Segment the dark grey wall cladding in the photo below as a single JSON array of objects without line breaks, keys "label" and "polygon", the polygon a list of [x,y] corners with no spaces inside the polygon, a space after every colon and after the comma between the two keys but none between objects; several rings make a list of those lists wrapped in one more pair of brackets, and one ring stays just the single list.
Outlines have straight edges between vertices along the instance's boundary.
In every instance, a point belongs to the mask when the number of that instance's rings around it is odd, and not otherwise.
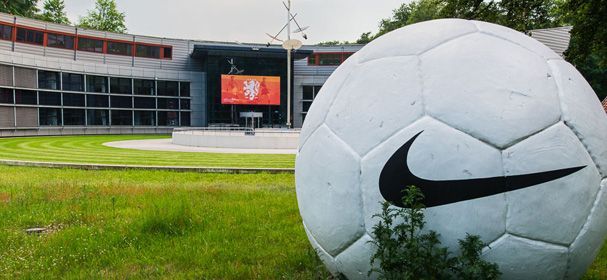
[{"label": "dark grey wall cladding", "polygon": [[0,107],[0,127],[14,127],[14,108],[12,107],[2,107],[4,106]]},{"label": "dark grey wall cladding", "polygon": [[5,86],[11,86],[13,85],[13,81],[12,66],[4,65],[0,65],[0,85]]},{"label": "dark grey wall cladding", "polygon": [[17,122],[17,126],[20,127],[34,127],[38,126],[37,113],[37,108],[21,107],[17,107],[16,110]]},{"label": "dark grey wall cladding", "polygon": [[28,88],[37,88],[36,70],[34,69],[18,67],[14,67],[15,74],[14,72],[15,78],[15,86],[17,87]]}]

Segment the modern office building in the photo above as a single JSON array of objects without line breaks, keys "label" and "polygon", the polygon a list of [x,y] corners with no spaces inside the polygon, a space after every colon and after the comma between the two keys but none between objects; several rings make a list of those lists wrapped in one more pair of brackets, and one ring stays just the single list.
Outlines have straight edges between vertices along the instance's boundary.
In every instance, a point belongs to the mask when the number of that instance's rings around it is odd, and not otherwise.
[{"label": "modern office building", "polygon": [[[243,113],[256,112],[256,126],[283,127],[287,124],[287,66],[286,51],[279,45],[246,44],[174,39],[104,32],[44,22],[0,13],[0,136],[27,135],[134,133],[169,133],[174,127],[241,126],[247,122]],[[300,127],[314,98],[330,74],[349,56],[360,49],[363,45],[341,45],[337,46],[306,46],[294,52],[291,109],[293,127]],[[246,98],[241,100],[227,97],[233,90],[246,92]],[[243,79],[239,84],[234,82],[234,77]],[[251,83],[251,77],[258,77],[257,82]]]}]

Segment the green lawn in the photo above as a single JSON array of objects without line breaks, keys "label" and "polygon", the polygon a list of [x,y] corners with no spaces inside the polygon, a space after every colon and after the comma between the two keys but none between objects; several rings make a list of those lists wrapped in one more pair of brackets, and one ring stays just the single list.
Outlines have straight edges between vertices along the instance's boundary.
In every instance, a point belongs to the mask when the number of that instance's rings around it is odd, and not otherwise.
[{"label": "green lawn", "polygon": [[[306,238],[298,211],[292,174],[217,174],[179,173],[164,171],[96,171],[0,166],[0,278],[92,278],[133,279],[152,278],[175,279],[325,279],[329,277],[325,269],[315,256]],[[586,279],[607,279],[607,246],[605,246],[587,275]],[[45,226],[50,230],[42,235],[27,235],[26,228]]]},{"label": "green lawn", "polygon": [[89,163],[110,164],[168,166],[224,167],[294,168],[294,155],[275,154],[277,155],[199,153],[148,151],[108,147],[101,145],[106,142],[128,140],[168,138],[170,136],[148,135],[105,135],[101,136],[68,136],[46,137],[0,138],[0,159],[68,163]]},{"label": "green lawn", "polygon": [[[110,278],[123,279],[127,278],[284,279],[300,279],[327,278],[326,270],[316,258],[305,235],[297,207],[292,174],[225,175],[215,174],[181,173],[162,171],[94,171],[0,166],[0,278]],[[39,235],[29,235],[24,232],[28,227],[48,227],[50,232]]]}]

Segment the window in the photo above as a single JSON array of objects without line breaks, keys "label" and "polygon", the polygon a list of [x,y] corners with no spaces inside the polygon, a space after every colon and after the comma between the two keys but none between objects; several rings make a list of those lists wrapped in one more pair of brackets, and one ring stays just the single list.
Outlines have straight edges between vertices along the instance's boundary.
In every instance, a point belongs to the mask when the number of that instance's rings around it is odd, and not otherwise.
[{"label": "window", "polygon": [[78,50],[81,51],[86,51],[90,52],[103,53],[103,43],[105,43],[101,40],[79,37],[78,40]]},{"label": "window", "polygon": [[109,126],[109,110],[87,110],[87,124],[90,126]]},{"label": "window", "polygon": [[136,95],[155,95],[155,81],[153,80],[145,80],[135,79],[134,82],[134,91]]},{"label": "window", "polygon": [[16,41],[26,43],[39,45],[43,45],[44,37],[44,33],[41,31],[32,30],[28,29],[21,28],[17,28],[17,36]]},{"label": "window", "polygon": [[313,86],[303,86],[303,100],[313,100],[314,98]]},{"label": "window", "polygon": [[132,108],[132,99],[131,97],[119,96],[112,96],[110,97],[111,103],[111,107],[114,108]]},{"label": "window", "polygon": [[334,66],[337,66],[344,62],[344,61],[354,53],[349,52],[347,53],[315,53],[308,57],[308,65]]},{"label": "window", "polygon": [[63,93],[63,106],[84,107],[85,105],[85,95],[81,94],[69,93]]},{"label": "window", "polygon": [[95,76],[87,75],[87,92],[91,92],[106,93],[108,92],[108,78],[103,76]]},{"label": "window", "polygon": [[161,126],[178,126],[179,124],[178,116],[178,112],[159,111],[158,114],[158,125]]},{"label": "window", "polygon": [[114,110],[112,111],[111,112],[111,124],[114,125],[132,125],[132,111]]},{"label": "window", "polygon": [[178,96],[178,82],[172,81],[157,81],[157,94],[160,96]]},{"label": "window", "polygon": [[51,33],[47,33],[47,46],[51,47],[68,49],[73,50],[74,48],[74,36],[58,34]]},{"label": "window", "polygon": [[12,40],[12,36],[13,28],[12,26],[4,25],[0,24],[0,39],[3,40]]},{"label": "window", "polygon": [[156,100],[155,98],[145,97],[135,97],[134,100],[134,106],[135,108],[150,109],[155,109],[156,107]]},{"label": "window", "polygon": [[0,88],[0,103],[11,104],[13,104],[13,90],[11,89],[4,88]]},{"label": "window", "polygon": [[179,103],[179,99],[169,98],[158,98],[157,105],[158,103],[158,109],[178,109]]},{"label": "window", "polygon": [[190,83],[188,82],[180,82],[180,96],[185,97],[189,97],[190,95]]},{"label": "window", "polygon": [[181,126],[190,126],[191,124],[191,117],[189,112],[181,112]]},{"label": "window", "polygon": [[188,99],[181,99],[180,102],[180,109],[183,110],[189,110],[190,108],[190,100]]},{"label": "window", "polygon": [[156,116],[154,111],[135,111],[134,114],[134,121],[135,125],[142,126],[154,126],[156,121]]},{"label": "window", "polygon": [[117,55],[132,56],[132,44],[128,43],[118,42],[107,41],[107,53],[110,54]]},{"label": "window", "polygon": [[138,45],[136,45],[136,56],[138,57],[153,58],[160,58],[160,47],[156,46]]},{"label": "window", "polygon": [[312,103],[312,102],[316,97],[320,90],[322,86],[303,86],[302,107],[302,112],[305,112],[304,113],[308,111]]},{"label": "window", "polygon": [[84,75],[80,74],[68,73],[62,73],[63,90],[72,91],[84,91]]},{"label": "window", "polygon": [[105,95],[94,95],[90,94],[86,96],[87,102],[87,107],[101,107],[105,108],[109,107],[109,97]]},{"label": "window", "polygon": [[341,54],[319,54],[318,60],[318,64],[321,65],[340,65],[341,63]]},{"label": "window", "polygon": [[317,65],[317,61],[316,56],[317,55],[313,54],[308,57],[308,65]]},{"label": "window", "polygon": [[50,92],[40,91],[39,94],[39,103],[40,105],[55,106],[60,106],[61,104],[61,93],[55,92]]},{"label": "window", "polygon": [[17,89],[16,91],[15,89],[15,98],[16,104],[31,105],[36,105],[37,103],[37,93],[36,91],[22,90]]},{"label": "window", "polygon": [[172,47],[163,47],[163,58],[167,59],[171,59],[172,57]]},{"label": "window", "polygon": [[41,126],[62,126],[61,109],[57,108],[39,108],[39,122]]},{"label": "window", "polygon": [[39,70],[38,73],[38,87],[42,89],[60,90],[60,74],[59,72],[45,71]]},{"label": "window", "polygon": [[126,94],[132,94],[132,88],[131,81],[133,80],[126,78],[119,78],[113,77],[111,78],[110,79],[110,89],[111,93]]},{"label": "window", "polygon": [[81,109],[64,109],[63,112],[64,125],[66,126],[73,125],[85,125],[85,110]]}]

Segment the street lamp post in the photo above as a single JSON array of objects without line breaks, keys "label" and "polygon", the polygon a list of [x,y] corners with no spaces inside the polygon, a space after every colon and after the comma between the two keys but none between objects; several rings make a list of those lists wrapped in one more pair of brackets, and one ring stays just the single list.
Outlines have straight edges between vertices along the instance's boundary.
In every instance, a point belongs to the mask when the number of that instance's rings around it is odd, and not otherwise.
[{"label": "street lamp post", "polygon": [[[287,10],[287,23],[275,36],[265,33],[273,40],[267,44],[268,48],[274,40],[279,41],[284,43],[281,45],[287,52],[287,119],[286,124],[288,128],[292,128],[291,117],[291,87],[292,79],[291,81],[292,63],[292,50],[302,48],[302,42],[295,39],[291,39],[291,21],[295,22],[298,28],[298,29],[293,32],[298,33],[302,33],[303,38],[307,40],[307,36],[304,32],[310,26],[303,27],[303,29],[295,19],[296,13],[294,16],[291,12],[291,0],[287,0],[287,4],[283,3],[283,4]],[[278,38],[279,34],[286,28],[287,30],[287,40],[284,42]]]}]

